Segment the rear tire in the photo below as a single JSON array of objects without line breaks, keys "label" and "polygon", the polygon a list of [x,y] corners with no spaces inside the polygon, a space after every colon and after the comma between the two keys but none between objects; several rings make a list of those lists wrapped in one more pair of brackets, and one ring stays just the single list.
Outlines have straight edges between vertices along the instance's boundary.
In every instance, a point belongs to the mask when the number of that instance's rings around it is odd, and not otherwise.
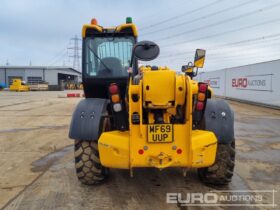
[{"label": "rear tire", "polygon": [[218,144],[216,159],[215,163],[212,166],[204,168],[199,168],[198,171],[198,175],[201,181],[205,183],[205,184],[216,185],[225,185],[231,182],[232,177],[234,172],[235,160],[235,145],[234,141],[230,144]]},{"label": "rear tire", "polygon": [[100,162],[99,154],[98,150],[98,146],[96,141],[81,141],[75,140],[75,163],[76,173],[78,178],[80,182],[87,185],[91,185],[98,184],[102,182],[108,177],[108,173],[109,173],[108,169],[102,166]]}]

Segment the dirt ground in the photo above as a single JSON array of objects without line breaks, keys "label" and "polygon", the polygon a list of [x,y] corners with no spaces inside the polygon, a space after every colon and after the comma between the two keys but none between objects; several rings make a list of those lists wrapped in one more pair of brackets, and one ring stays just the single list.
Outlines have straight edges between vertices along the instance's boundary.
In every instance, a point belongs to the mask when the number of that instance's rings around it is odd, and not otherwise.
[{"label": "dirt ground", "polygon": [[[232,182],[228,187],[218,188],[203,185],[198,179],[195,170],[191,170],[184,178],[180,169],[168,169],[161,171],[154,169],[135,169],[133,178],[129,178],[129,172],[125,170],[111,170],[111,176],[105,184],[93,187],[81,185],[76,178],[73,159],[73,142],[68,139],[68,130],[73,110],[80,99],[76,98],[58,98],[59,92],[32,92],[22,93],[0,92],[0,208],[5,209],[132,209],[202,209],[202,207],[184,207],[166,203],[166,193],[208,192],[215,190],[276,190],[275,195],[276,209],[279,208],[280,191],[280,111],[229,101],[235,112],[235,130],[237,155],[235,171]],[[264,195],[264,202],[270,203],[272,198],[271,194]],[[269,209],[274,207],[267,206],[259,207],[253,206],[248,209]],[[237,209],[234,207],[218,207],[228,209]]]}]

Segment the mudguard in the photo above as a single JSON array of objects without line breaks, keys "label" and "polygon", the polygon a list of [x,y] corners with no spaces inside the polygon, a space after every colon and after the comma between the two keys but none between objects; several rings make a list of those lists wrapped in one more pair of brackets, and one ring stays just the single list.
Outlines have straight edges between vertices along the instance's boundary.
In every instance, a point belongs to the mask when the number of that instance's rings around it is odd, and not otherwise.
[{"label": "mudguard", "polygon": [[98,139],[99,137],[100,122],[102,117],[102,115],[106,110],[107,105],[108,103],[106,99],[92,98],[88,98],[90,99],[84,99],[80,101],[75,110],[73,114],[69,132],[69,138],[71,139],[80,140],[84,140],[93,141]]},{"label": "mudguard", "polygon": [[223,144],[230,144],[233,140],[234,142],[234,113],[226,101],[217,99],[208,99],[207,102],[206,107],[202,121],[200,127],[205,130],[212,131],[216,136],[218,140],[218,143]]}]

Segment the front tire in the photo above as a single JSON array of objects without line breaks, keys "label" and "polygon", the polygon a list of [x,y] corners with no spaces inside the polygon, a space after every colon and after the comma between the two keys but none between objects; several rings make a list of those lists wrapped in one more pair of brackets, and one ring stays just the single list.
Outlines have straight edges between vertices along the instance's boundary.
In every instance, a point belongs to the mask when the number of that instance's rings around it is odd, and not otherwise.
[{"label": "front tire", "polygon": [[81,141],[75,140],[75,146],[74,144],[75,154],[75,163],[76,173],[78,178],[81,183],[88,185],[92,185],[101,183],[107,178],[108,174],[108,169],[102,166],[100,162],[99,154],[98,150],[98,146],[96,141]]},{"label": "front tire", "polygon": [[205,184],[216,185],[225,185],[231,182],[234,171],[235,161],[235,146],[234,141],[230,144],[219,144],[217,149],[216,160],[214,164],[214,165],[204,168],[199,168],[198,171],[198,175],[201,181],[205,183]]}]

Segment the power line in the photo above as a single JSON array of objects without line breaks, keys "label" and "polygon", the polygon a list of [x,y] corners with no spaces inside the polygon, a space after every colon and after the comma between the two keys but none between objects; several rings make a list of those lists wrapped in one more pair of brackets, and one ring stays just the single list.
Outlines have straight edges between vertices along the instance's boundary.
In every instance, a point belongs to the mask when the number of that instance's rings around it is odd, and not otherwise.
[{"label": "power line", "polygon": [[[276,45],[277,43],[279,46],[279,40],[278,42],[274,42],[276,43],[262,45],[262,47],[261,48],[257,48],[249,47],[251,48],[246,48],[246,51],[240,51],[237,49],[227,50],[229,51],[223,52],[219,52],[219,51],[215,53],[210,53],[208,56],[210,60],[211,57],[211,59],[219,57],[226,57],[226,54],[230,54],[230,57],[243,57],[244,55],[251,54],[259,54],[266,50],[266,48],[271,48],[271,47]],[[278,49],[276,50],[271,51],[271,53],[276,53],[274,52],[279,50]],[[256,52],[257,51],[259,52]]]},{"label": "power line", "polygon": [[[230,68],[227,63],[226,65],[225,63],[232,62],[234,61],[235,65],[234,66],[244,65],[248,65],[249,63],[247,62],[243,64],[239,64],[241,63],[241,61],[245,60],[245,61],[254,59],[254,63],[268,61],[279,59],[280,59],[280,58],[279,54],[272,53],[268,53],[269,59],[267,58],[263,55],[258,54],[254,55],[245,56],[237,58],[231,57],[224,58],[210,59],[207,60],[206,63],[207,64],[206,69],[209,70],[209,69],[214,70],[218,68],[214,68],[212,67],[216,65],[216,63],[220,65],[218,66],[225,66],[226,68]],[[178,64],[178,61],[174,60],[173,60],[169,62]],[[219,69],[223,68],[224,67],[219,67]]]},{"label": "power line", "polygon": [[276,3],[278,4],[269,5],[271,6],[263,7],[262,9],[258,9],[244,14],[235,16],[221,21],[219,21],[215,23],[205,25],[194,29],[185,31],[175,34],[164,37],[157,40],[160,41],[165,40],[172,39],[175,37],[176,37],[188,34],[208,28],[219,25],[229,22],[246,17],[258,13],[270,10],[280,6],[280,3]]},{"label": "power line", "polygon": [[[280,59],[279,55],[271,55],[271,57],[269,59],[264,57],[263,55],[257,55],[259,56],[245,57],[239,58],[238,60],[234,59],[231,60],[227,59],[223,59],[223,63],[221,64],[221,59],[213,61],[210,61],[210,62],[212,65],[207,66],[207,70],[211,69],[209,70],[212,70],[210,71],[217,70],[217,68],[213,68],[214,65],[215,67],[217,63],[221,65],[219,65],[219,69],[226,68],[231,68],[233,67],[245,65],[258,63],[261,62],[265,62],[269,61],[276,60]],[[225,63],[233,62],[234,60],[234,66],[230,66],[227,64]],[[252,62],[248,62],[248,60],[255,60]],[[245,63],[244,61],[245,59]]]},{"label": "power line", "polygon": [[[253,55],[256,55],[265,56],[263,55],[264,54],[260,55],[260,52],[256,52],[252,51],[256,48],[251,48],[245,48],[250,50],[244,51],[241,52],[236,49],[230,49],[225,52],[207,53],[207,60],[208,62],[212,62],[216,60],[223,60],[223,61],[228,59],[237,60],[240,58],[248,58]],[[268,45],[268,44],[264,43],[262,44],[266,44],[260,49],[270,48],[268,47],[274,46],[277,44],[278,44],[280,48],[279,41],[274,43]],[[271,51],[273,52],[266,53],[265,55],[270,55],[270,54],[274,55],[275,53],[275,51]],[[177,58],[179,57],[172,59],[172,61],[184,59],[185,58]],[[238,55],[236,55],[236,52],[238,52]],[[230,54],[228,57],[227,54]]]},{"label": "power line", "polygon": [[[279,41],[277,42],[275,42],[271,44],[262,43],[264,44],[261,49],[259,48],[249,47],[251,48],[246,48],[246,51],[241,51],[241,52],[236,49],[230,49],[225,52],[221,52],[211,53],[208,54],[209,59],[213,59],[221,57],[226,58],[227,58],[226,55],[228,53],[232,54],[230,56],[230,58],[239,57],[243,57],[244,55],[251,54],[260,54],[260,51],[258,52],[254,52],[255,50],[262,50],[266,48],[270,48],[271,46],[275,46],[277,43],[279,46]],[[275,51],[274,51],[270,53],[273,53],[274,55]],[[239,54],[236,54],[237,53]]]},{"label": "power line", "polygon": [[[279,37],[280,35],[280,33],[276,33],[276,34],[269,35],[267,36],[263,36],[255,38],[249,39],[233,42],[228,43],[219,45],[217,45],[207,48],[207,52],[209,50],[214,50],[222,48],[220,47],[225,47],[234,46],[242,44],[246,44],[257,41],[273,41],[271,40],[267,40],[267,39]],[[186,51],[178,53],[174,53],[166,55],[160,56],[163,57],[168,57],[179,56],[193,53],[193,50],[188,50],[190,51]],[[256,43],[254,44],[259,44],[257,43]]]},{"label": "power line", "polygon": [[168,22],[173,21],[176,19],[183,17],[187,16],[185,15],[189,15],[191,14],[199,11],[206,8],[210,8],[209,7],[219,3],[225,0],[217,0],[213,2],[203,6],[196,9],[185,12],[179,15],[174,16],[167,19],[165,19],[156,23],[152,24],[151,25],[140,28],[138,29],[141,30],[146,30],[150,28],[153,28],[162,24],[164,24]]},{"label": "power line", "polygon": [[[138,22],[137,20],[139,19],[140,20],[144,19],[146,22],[146,20],[150,20],[152,18],[160,16],[163,14],[166,14],[166,12],[169,12],[175,9],[177,10],[178,6],[181,6],[182,3],[186,3],[186,1],[184,0],[180,0],[182,1],[178,4],[179,3],[175,4],[173,2],[172,7],[173,8],[166,8],[160,11],[160,13],[155,13],[154,9],[152,7],[153,14],[150,14],[146,15],[145,13],[141,16],[136,19],[136,22]],[[142,27],[138,28],[141,29],[146,27],[144,27],[140,28]]]},{"label": "power line", "polygon": [[[264,43],[260,43],[264,46],[259,46],[259,48],[255,48],[254,46],[248,47],[246,47],[246,50],[234,49],[226,49],[226,51],[214,53],[207,53],[206,61],[207,63],[207,69],[211,68],[213,66],[211,65],[216,65],[215,63],[219,62],[219,64],[223,64],[226,61],[231,62],[229,61],[234,61],[238,62],[240,60],[248,60],[252,59],[256,57],[265,58],[270,58],[270,60],[275,58],[279,58],[280,48],[279,38],[272,40],[265,40],[267,41],[271,41],[275,42],[270,44]],[[170,65],[173,64],[177,64],[181,62],[187,61],[189,60],[188,58],[180,57],[173,58],[167,57],[167,61]],[[275,46],[278,46],[278,48],[271,50],[267,50],[270,48]],[[194,54],[194,51],[192,51],[192,54]],[[274,41],[279,40],[276,42]]]},{"label": "power line", "polygon": [[[220,61],[221,63],[221,59],[223,61],[227,61],[227,62],[235,60],[233,61],[236,61],[256,58],[264,58],[265,56],[261,54],[261,55],[258,53],[251,53],[245,56],[239,57],[238,56],[224,57],[222,59],[220,58],[209,59],[208,62],[210,63],[214,63]],[[275,54],[275,52],[269,52],[271,53],[267,53],[266,56],[273,57],[279,57],[279,54]]]},{"label": "power line", "polygon": [[231,33],[236,32],[253,28],[260,26],[269,24],[279,22],[280,20],[280,18],[276,18],[271,20],[262,22],[257,24],[251,25],[246,26],[235,29],[230,30],[222,32],[209,35],[198,38],[191,39],[184,41],[173,42],[165,45],[161,46],[161,48],[172,46],[176,46],[176,45],[189,43],[195,41],[207,39],[220,36]]},{"label": "power line", "polygon": [[67,57],[68,53],[67,54],[67,49],[64,49],[62,53],[59,55],[55,57],[57,58],[53,59],[54,60],[47,65],[50,66],[51,66],[61,61],[66,57]]},{"label": "power line", "polygon": [[59,56],[60,58],[62,54],[63,56],[64,52],[65,54],[66,48],[63,48],[63,49],[58,52],[60,53],[56,53],[56,54],[48,63],[47,61],[49,67],[51,65],[55,62],[53,61],[56,61]]},{"label": "power line", "polygon": [[210,53],[207,55],[211,57],[224,56],[226,52],[227,53],[230,53],[235,54],[233,53],[238,53],[239,56],[247,53],[248,52],[256,50],[261,50],[268,47],[274,46],[274,47],[278,45],[279,47],[279,39],[274,39],[276,40],[267,40],[270,41],[270,42],[273,41],[272,43],[255,43],[258,44],[257,47],[253,45],[254,46],[248,46],[246,47],[246,51],[240,51],[240,49],[232,48],[222,49],[218,49],[214,51],[216,53]]},{"label": "power line", "polygon": [[174,25],[169,26],[164,28],[142,34],[142,36],[148,35],[150,34],[154,34],[158,32],[164,31],[179,27],[180,26],[196,22],[200,20],[206,19],[207,18],[212,17],[225,12],[236,9],[251,3],[255,2],[257,0],[251,0],[234,6],[233,7],[229,7],[225,9],[220,10],[216,12],[212,13],[209,14],[192,20],[185,21],[181,23]]}]

